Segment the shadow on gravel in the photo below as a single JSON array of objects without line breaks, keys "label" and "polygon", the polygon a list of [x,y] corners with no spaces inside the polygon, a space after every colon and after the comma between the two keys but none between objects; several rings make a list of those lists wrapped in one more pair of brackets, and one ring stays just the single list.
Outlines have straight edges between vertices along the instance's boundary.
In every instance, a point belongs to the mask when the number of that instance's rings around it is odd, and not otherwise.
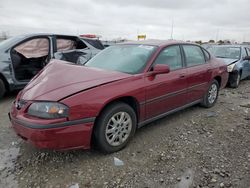
[{"label": "shadow on gravel", "polygon": [[144,126],[138,129],[136,133],[135,137],[140,136],[144,136],[140,134],[144,134],[144,131],[152,131],[152,129],[168,126],[171,121],[178,119],[194,111],[198,111],[202,109],[206,109],[207,108],[203,108],[198,105],[195,105],[177,112],[174,113],[166,116]]},{"label": "shadow on gravel", "polygon": [[12,91],[14,92],[10,92],[6,93],[4,97],[0,99],[0,105],[3,101],[4,102],[11,100],[14,100],[16,97],[19,91]]}]

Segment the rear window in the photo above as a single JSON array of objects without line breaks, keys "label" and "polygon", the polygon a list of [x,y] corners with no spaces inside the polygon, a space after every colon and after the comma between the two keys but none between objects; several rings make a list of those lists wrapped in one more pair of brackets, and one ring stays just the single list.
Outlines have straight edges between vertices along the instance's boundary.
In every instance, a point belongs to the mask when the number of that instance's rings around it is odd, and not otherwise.
[{"label": "rear window", "polygon": [[83,40],[91,45],[96,48],[101,50],[105,48],[104,47],[100,41],[99,40],[87,39],[83,38],[85,39],[81,39]]}]

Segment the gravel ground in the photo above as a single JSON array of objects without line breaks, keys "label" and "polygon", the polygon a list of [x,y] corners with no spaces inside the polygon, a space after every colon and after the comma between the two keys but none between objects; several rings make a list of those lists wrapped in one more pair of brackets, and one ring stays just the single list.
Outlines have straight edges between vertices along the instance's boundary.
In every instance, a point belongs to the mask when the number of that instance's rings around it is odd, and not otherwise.
[{"label": "gravel ground", "polygon": [[[99,187],[160,187],[171,187],[178,188],[201,187],[205,188],[212,187],[223,187],[250,188],[250,80],[243,81],[238,89],[233,89],[227,88],[221,91],[218,102],[213,108],[207,109],[197,106],[192,107],[159,120],[144,127],[139,130],[130,144],[123,151],[109,155],[104,155],[94,150],[86,151],[81,150],[66,152],[59,152],[39,150],[19,139],[11,129],[7,114],[11,103],[15,97],[15,93],[10,96],[5,97],[0,103],[0,187],[41,187],[64,187],[68,188]],[[124,164],[120,166],[114,165],[114,157],[122,160]]]}]

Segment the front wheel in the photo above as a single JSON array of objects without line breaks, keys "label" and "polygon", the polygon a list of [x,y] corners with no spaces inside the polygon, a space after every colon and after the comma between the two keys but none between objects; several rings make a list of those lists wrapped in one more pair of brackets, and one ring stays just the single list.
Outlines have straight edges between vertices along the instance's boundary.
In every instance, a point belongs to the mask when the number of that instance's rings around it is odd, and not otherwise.
[{"label": "front wheel", "polygon": [[94,141],[97,146],[102,152],[107,153],[112,153],[120,150],[126,146],[135,133],[136,127],[137,118],[135,113],[133,109],[128,105],[124,103],[120,102],[119,103],[115,103],[110,105],[101,113],[100,117],[98,117],[95,127],[94,132]]},{"label": "front wheel", "polygon": [[217,80],[213,80],[210,86],[209,87],[209,88],[203,99],[203,102],[202,100],[201,105],[207,108],[209,108],[213,106],[214,106],[214,105],[216,102],[218,97],[219,89],[219,85]]}]

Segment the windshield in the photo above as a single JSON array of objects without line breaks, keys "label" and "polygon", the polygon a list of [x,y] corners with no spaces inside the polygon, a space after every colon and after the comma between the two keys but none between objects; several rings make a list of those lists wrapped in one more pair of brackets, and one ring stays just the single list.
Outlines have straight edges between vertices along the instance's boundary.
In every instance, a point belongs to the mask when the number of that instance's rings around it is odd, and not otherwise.
[{"label": "windshield", "polygon": [[119,45],[115,46],[112,46],[107,48],[88,61],[85,65],[85,66],[92,67],[100,68],[100,69],[116,71],[132,74],[134,74],[138,73],[142,71],[146,65],[147,61],[151,55],[155,48],[154,46],[144,45]]},{"label": "windshield", "polygon": [[221,58],[238,59],[240,59],[240,54],[241,52],[240,47],[221,47],[217,46],[219,47],[213,47],[208,49],[211,53],[212,54],[216,57]]},{"label": "windshield", "polygon": [[11,38],[4,40],[1,42],[0,43],[0,48],[7,48],[11,46],[12,44],[13,46],[13,42],[14,43],[22,37],[11,37]]}]

